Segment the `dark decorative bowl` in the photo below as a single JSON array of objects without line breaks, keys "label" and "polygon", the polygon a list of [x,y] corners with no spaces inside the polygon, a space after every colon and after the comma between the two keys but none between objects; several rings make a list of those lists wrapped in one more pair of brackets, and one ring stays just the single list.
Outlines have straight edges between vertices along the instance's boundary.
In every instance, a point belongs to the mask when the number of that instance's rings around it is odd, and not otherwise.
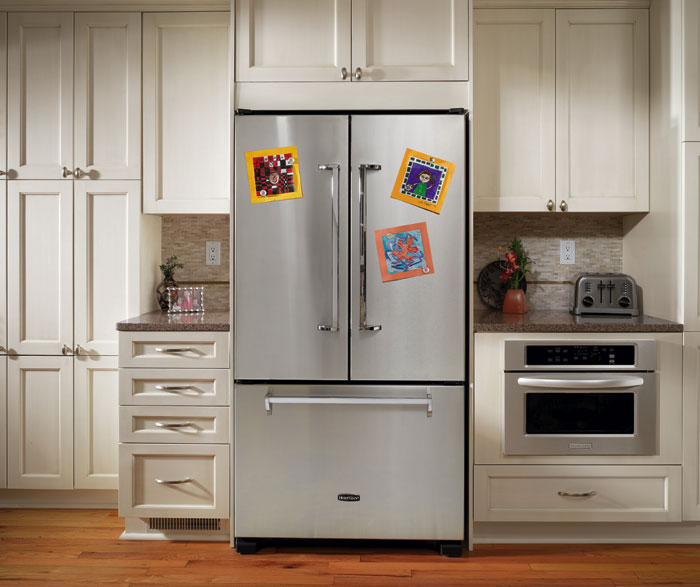
[{"label": "dark decorative bowl", "polygon": [[[501,310],[508,286],[501,281],[500,274],[506,269],[506,261],[502,260],[496,260],[486,265],[479,274],[477,281],[477,291],[482,301],[489,307],[494,309]],[[527,290],[527,283],[524,277],[521,282],[521,288],[525,293]]]}]

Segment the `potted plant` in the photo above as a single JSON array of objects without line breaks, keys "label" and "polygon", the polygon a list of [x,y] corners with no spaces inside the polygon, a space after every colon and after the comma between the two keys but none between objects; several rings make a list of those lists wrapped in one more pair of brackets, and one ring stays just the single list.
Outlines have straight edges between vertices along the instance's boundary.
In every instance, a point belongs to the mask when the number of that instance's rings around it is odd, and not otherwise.
[{"label": "potted plant", "polygon": [[505,257],[504,268],[500,275],[501,281],[509,287],[504,298],[502,311],[505,313],[513,313],[522,314],[527,312],[525,293],[521,288],[522,282],[526,274],[531,272],[529,268],[532,261],[527,255],[524,249],[521,241],[518,237],[514,237],[511,243],[505,247],[499,246],[499,251],[507,250]]},{"label": "potted plant", "polygon": [[163,275],[163,279],[156,288],[156,295],[157,301],[161,310],[166,311],[168,310],[168,304],[167,287],[177,287],[178,285],[174,279],[174,270],[180,268],[184,268],[183,264],[177,262],[177,256],[173,255],[165,259],[165,263],[161,264],[159,267]]}]

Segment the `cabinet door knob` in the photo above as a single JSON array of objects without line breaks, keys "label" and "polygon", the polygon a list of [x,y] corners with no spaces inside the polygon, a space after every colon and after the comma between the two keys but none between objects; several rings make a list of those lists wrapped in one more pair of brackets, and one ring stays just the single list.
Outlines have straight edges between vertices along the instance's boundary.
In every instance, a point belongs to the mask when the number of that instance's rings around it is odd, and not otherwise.
[{"label": "cabinet door knob", "polygon": [[344,80],[347,78],[348,72],[347,68],[343,67],[342,66],[341,73],[341,79]]},{"label": "cabinet door knob", "polygon": [[73,171],[69,170],[68,168],[64,166],[62,170],[62,174],[63,178],[68,178],[68,177],[73,175]]},{"label": "cabinet door knob", "polygon": [[360,67],[357,67],[354,73],[354,76],[356,80],[360,80],[362,77],[362,71]]},{"label": "cabinet door knob", "polygon": [[568,206],[565,200],[562,200],[560,203],[560,209],[562,212],[566,212],[568,210]]},{"label": "cabinet door knob", "polygon": [[88,174],[80,168],[78,167],[77,167],[74,172],[74,177],[77,179],[79,179]]},{"label": "cabinet door knob", "polygon": [[62,355],[66,356],[71,354],[72,350],[69,346],[64,344],[61,350]]},{"label": "cabinet door knob", "polygon": [[8,172],[6,171],[0,170],[0,176],[4,176],[8,175]]},{"label": "cabinet door knob", "polygon": [[76,356],[80,356],[81,354],[85,349],[83,349],[80,345],[76,345],[75,348],[74,353]]},{"label": "cabinet door knob", "polygon": [[553,211],[555,206],[554,201],[550,199],[548,201],[546,206],[548,211]]}]

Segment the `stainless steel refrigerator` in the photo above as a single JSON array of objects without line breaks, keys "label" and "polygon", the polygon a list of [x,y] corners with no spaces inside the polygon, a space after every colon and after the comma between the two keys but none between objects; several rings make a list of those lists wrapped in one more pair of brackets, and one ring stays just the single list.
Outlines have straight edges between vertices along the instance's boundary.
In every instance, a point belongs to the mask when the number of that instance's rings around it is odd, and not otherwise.
[{"label": "stainless steel refrigerator", "polygon": [[[467,117],[461,112],[430,114],[238,114],[235,123],[235,199],[233,229],[235,251],[234,368],[235,389],[234,532],[239,552],[253,551],[262,538],[333,538],[434,540],[442,544],[444,553],[456,554],[464,537],[466,329],[467,303]],[[453,162],[455,167],[440,215],[390,196],[407,148]],[[425,222],[434,266],[430,274],[383,282],[374,231]],[[302,198],[253,203],[245,153],[295,146]]]}]

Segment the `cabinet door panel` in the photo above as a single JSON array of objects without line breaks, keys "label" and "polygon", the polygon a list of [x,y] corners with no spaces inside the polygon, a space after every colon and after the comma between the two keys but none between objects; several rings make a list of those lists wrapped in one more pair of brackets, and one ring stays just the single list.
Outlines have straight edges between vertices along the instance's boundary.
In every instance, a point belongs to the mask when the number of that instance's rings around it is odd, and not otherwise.
[{"label": "cabinet door panel", "polygon": [[606,10],[557,10],[556,132],[557,136],[557,199],[565,201],[570,211],[628,212],[649,210],[649,95],[648,10]]},{"label": "cabinet door panel", "polygon": [[43,357],[15,356],[8,360],[8,487],[12,489],[72,489],[73,483],[73,357]]},{"label": "cabinet door panel", "polygon": [[0,170],[7,171],[7,13],[0,13]]},{"label": "cabinet door panel", "polygon": [[118,489],[118,420],[119,414],[118,385],[118,357],[76,357],[74,364],[75,373],[74,398],[75,461],[74,466],[74,488],[79,489]]},{"label": "cabinet door panel", "polygon": [[0,356],[0,420],[4,430],[0,435],[0,489],[7,488],[7,435],[6,431],[7,415],[7,356]]},{"label": "cabinet door panel", "polygon": [[422,0],[352,0],[352,69],[362,68],[362,80],[381,81],[460,80],[468,80],[469,45],[468,40],[468,0],[433,0],[429,3]]},{"label": "cabinet door panel", "polygon": [[8,163],[12,179],[61,179],[63,166],[73,169],[73,13],[35,13],[9,14],[8,35]]},{"label": "cabinet door panel", "polygon": [[474,141],[478,148],[474,150],[474,198],[476,211],[547,211],[547,201],[555,198],[555,10],[476,10],[474,34],[474,108],[478,115],[474,117]]},{"label": "cabinet door panel", "polygon": [[75,166],[89,173],[90,179],[140,179],[141,139],[140,135],[141,58],[141,16],[137,13],[83,13],[75,15]]},{"label": "cabinet door panel", "polygon": [[700,331],[700,239],[698,235],[698,223],[700,216],[700,143],[686,142],[682,145],[683,157],[682,162],[683,166],[682,185],[684,204],[684,221],[685,225],[684,242],[684,273],[685,277],[683,319],[684,327],[686,331]]},{"label": "cabinet door panel", "polygon": [[684,0],[682,5],[683,39],[683,116],[684,120],[682,141],[700,141],[700,4],[695,0]]},{"label": "cabinet door panel", "polygon": [[39,355],[60,355],[64,345],[73,348],[73,262],[72,229],[73,225],[72,182],[22,181],[9,181],[8,186],[8,304],[8,347],[13,353]]},{"label": "cabinet door panel", "polygon": [[[237,64],[236,77],[238,81],[350,81],[351,56],[350,52],[351,0],[297,0],[293,3],[286,0],[238,0],[237,4],[237,20],[236,51]],[[349,73],[344,80],[340,73],[344,66]]]},{"label": "cabinet door panel", "polygon": [[149,213],[229,213],[230,158],[228,59],[229,13],[185,13],[179,14],[153,13],[144,15],[143,96],[144,120],[144,211]]},{"label": "cabinet door panel", "polygon": [[75,282],[74,290],[75,344],[81,347],[81,353],[109,355],[118,355],[118,341],[115,323],[138,313],[139,245],[138,233],[140,190],[140,181],[89,181],[75,183],[75,213],[74,248]]}]

